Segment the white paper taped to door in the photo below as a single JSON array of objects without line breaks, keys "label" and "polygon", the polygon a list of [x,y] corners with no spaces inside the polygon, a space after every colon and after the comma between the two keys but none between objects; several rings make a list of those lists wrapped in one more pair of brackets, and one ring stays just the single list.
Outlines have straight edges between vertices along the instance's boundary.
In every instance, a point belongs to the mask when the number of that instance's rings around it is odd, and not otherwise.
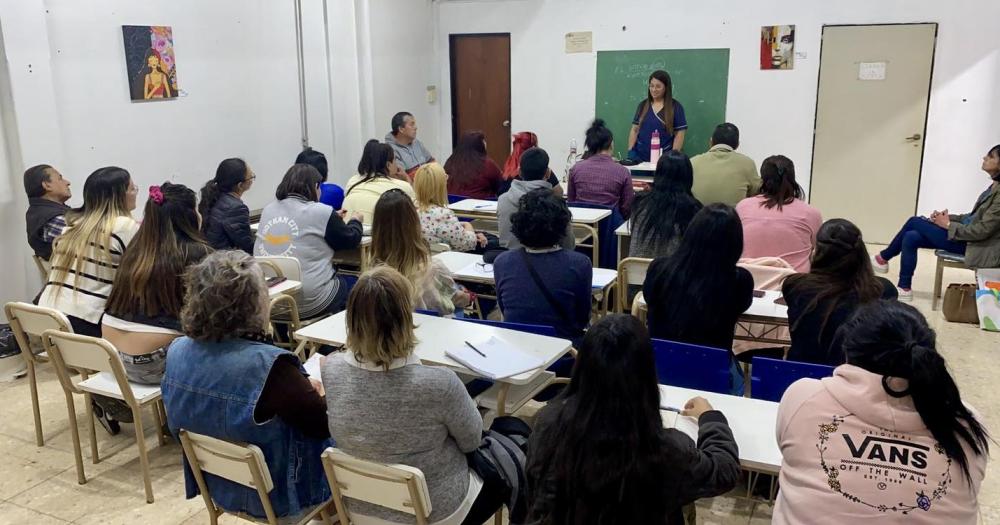
[{"label": "white paper taped to door", "polygon": [[859,65],[859,74],[858,79],[865,81],[882,81],[886,79],[886,62],[861,62]]}]

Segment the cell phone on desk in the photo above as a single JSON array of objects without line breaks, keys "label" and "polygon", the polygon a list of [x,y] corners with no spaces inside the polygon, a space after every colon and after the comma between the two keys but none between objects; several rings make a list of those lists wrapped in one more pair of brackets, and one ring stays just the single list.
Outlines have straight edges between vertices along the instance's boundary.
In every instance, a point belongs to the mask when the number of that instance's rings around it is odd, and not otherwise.
[{"label": "cell phone on desk", "polygon": [[758,290],[754,289],[752,293],[754,298],[762,298],[765,296],[765,292],[762,290]]},{"label": "cell phone on desk", "polygon": [[266,278],[266,283],[268,287],[273,287],[287,280],[285,277],[274,276]]}]

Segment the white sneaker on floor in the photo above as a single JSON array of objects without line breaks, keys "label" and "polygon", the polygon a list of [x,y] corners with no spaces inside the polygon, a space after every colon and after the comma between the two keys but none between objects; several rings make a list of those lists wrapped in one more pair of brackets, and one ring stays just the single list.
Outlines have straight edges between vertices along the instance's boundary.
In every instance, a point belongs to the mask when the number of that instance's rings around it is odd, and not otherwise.
[{"label": "white sneaker on floor", "polygon": [[912,289],[906,290],[908,289],[897,288],[898,296],[898,300],[904,302],[911,302],[913,297]]},{"label": "white sneaker on floor", "polygon": [[877,273],[885,274],[889,272],[889,267],[888,263],[882,264],[878,262],[877,258],[877,254],[871,256],[871,263],[873,267],[873,270]]}]

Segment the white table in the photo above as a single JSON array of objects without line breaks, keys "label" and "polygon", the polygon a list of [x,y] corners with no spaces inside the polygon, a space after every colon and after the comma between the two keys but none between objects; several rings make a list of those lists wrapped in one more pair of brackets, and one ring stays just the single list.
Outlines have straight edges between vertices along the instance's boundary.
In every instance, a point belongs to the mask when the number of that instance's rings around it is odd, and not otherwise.
[{"label": "white table", "polygon": [[[483,259],[481,255],[458,252],[443,252],[432,256],[437,260],[442,261],[456,280],[466,282],[473,282],[482,284],[495,285],[495,280],[492,269],[492,265],[483,265]],[[594,268],[592,276],[592,289],[595,294],[602,293],[600,310],[606,313],[609,290],[617,281],[617,271],[612,269]]]},{"label": "white table", "polygon": [[[446,355],[446,349],[462,346],[466,341],[483,340],[495,336],[540,359],[544,364],[538,369],[495,381],[500,384],[501,392],[498,396],[500,413],[505,413],[504,401],[510,385],[525,385],[530,383],[548,367],[570,350],[572,344],[568,340],[516,331],[452,319],[414,313],[415,332],[418,342],[415,353],[424,365],[447,367],[463,375],[478,376],[474,372]],[[296,338],[315,343],[341,347],[346,341],[345,311],[332,316],[296,331]]]},{"label": "white table", "polygon": [[[497,202],[488,200],[470,199],[466,199],[450,204],[449,208],[455,212],[457,216],[472,218],[496,218],[497,212]],[[611,215],[611,211],[606,209],[583,208],[577,207],[569,207],[571,214],[573,223],[584,224],[594,226],[601,220]]]},{"label": "white table", "polygon": [[769,474],[776,474],[780,470],[782,458],[775,436],[778,403],[774,402],[664,385],[660,385],[661,407],[671,407],[681,409],[689,399],[699,396],[709,401],[713,408],[722,412],[728,420],[739,448],[739,457],[741,466],[746,469]]},{"label": "white table", "polygon": [[644,162],[633,166],[627,166],[634,181],[652,183],[653,181],[656,165],[650,162]]},{"label": "white table", "polygon": [[617,239],[617,259],[619,263],[625,258],[629,248],[631,234],[630,227],[631,220],[626,220],[614,231]]}]

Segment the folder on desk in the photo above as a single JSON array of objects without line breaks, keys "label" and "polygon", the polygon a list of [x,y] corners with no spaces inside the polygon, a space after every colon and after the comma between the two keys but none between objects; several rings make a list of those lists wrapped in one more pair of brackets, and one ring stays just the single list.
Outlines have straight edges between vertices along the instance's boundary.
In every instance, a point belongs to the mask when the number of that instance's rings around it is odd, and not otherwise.
[{"label": "folder on desk", "polygon": [[540,368],[544,365],[543,360],[519,349],[513,345],[494,336],[490,336],[487,340],[471,340],[461,346],[446,350],[445,354],[483,377],[496,380],[509,377]]}]

